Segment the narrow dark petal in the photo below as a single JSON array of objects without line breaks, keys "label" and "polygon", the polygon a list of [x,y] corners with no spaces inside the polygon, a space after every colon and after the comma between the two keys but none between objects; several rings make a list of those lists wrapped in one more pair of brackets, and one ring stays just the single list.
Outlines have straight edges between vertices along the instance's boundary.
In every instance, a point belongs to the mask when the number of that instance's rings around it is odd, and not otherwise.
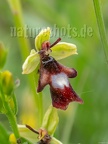
[{"label": "narrow dark petal", "polygon": [[62,70],[67,74],[68,78],[73,78],[77,76],[77,71],[73,68],[64,67],[66,68]]},{"label": "narrow dark petal", "polygon": [[46,69],[44,68],[42,63],[41,62],[39,73],[40,74],[39,77],[38,83],[37,92],[41,92],[44,88],[46,85],[50,83],[50,72]]},{"label": "narrow dark petal", "polygon": [[69,78],[73,78],[77,76],[77,72],[74,68],[70,68],[63,65],[59,63],[60,68],[61,66],[62,72],[64,72],[68,77]]},{"label": "narrow dark petal", "polygon": [[41,92],[48,83],[49,85],[50,80],[50,76],[49,72],[42,68],[40,70],[40,74],[38,82],[37,92]]}]

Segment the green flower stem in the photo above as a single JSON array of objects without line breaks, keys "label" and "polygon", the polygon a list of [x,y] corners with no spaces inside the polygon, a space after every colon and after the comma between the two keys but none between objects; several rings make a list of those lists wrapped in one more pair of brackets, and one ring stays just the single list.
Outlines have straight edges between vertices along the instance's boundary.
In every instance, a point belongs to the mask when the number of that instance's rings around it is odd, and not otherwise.
[{"label": "green flower stem", "polygon": [[13,92],[12,98],[13,96],[14,108],[15,106],[14,111],[15,109],[14,114],[17,114],[18,110],[17,100],[15,94]]},{"label": "green flower stem", "polygon": [[25,59],[28,55],[30,50],[30,46],[29,42],[26,37],[26,30],[24,29],[24,25],[23,20],[21,7],[20,0],[7,0],[12,12],[15,24],[17,30],[20,29],[21,29],[22,35],[22,36],[17,35],[17,37],[19,41],[20,47],[20,52],[21,50],[23,60],[25,60]]},{"label": "green flower stem", "polygon": [[0,83],[0,92],[2,97],[2,101],[4,106],[4,111],[10,123],[12,129],[14,133],[17,140],[21,137],[20,136],[17,125],[16,117],[13,113],[8,102],[8,98],[6,101],[6,98],[4,94],[2,89],[1,82]]},{"label": "green flower stem", "polygon": [[[41,127],[43,118],[43,97],[42,92],[38,93],[37,94],[37,99],[38,109],[38,113],[39,117],[38,120],[39,118],[38,126]],[[40,66],[39,64],[36,69],[33,74],[34,74],[35,81],[35,85],[37,89],[39,76],[38,74],[38,70]]]},{"label": "green flower stem", "polygon": [[39,121],[39,125],[38,123],[39,127],[41,127],[43,119],[43,98],[42,93],[41,91],[38,95],[37,93],[38,97],[38,107]]},{"label": "green flower stem", "polygon": [[[24,28],[22,13],[21,7],[20,0],[7,0],[8,2],[14,17],[15,24],[16,28]],[[40,116],[39,117],[39,123],[41,124],[43,115],[42,100],[42,93],[36,94],[36,86],[34,82],[34,73],[33,73],[28,76],[28,80],[32,90],[34,97],[36,105],[38,108],[38,112]],[[23,60],[25,60],[28,55],[29,55],[31,47],[30,49],[30,46],[29,41],[24,37],[18,37],[20,45],[20,49],[22,56]],[[25,33],[25,31],[23,31],[23,36]],[[36,78],[35,78],[36,80],[38,79]],[[36,74],[35,75],[36,77]]]},{"label": "green flower stem", "polygon": [[102,43],[105,57],[107,63],[108,65],[108,43],[105,30],[104,22],[101,8],[100,0],[93,0],[95,12],[98,26],[99,31]]},{"label": "green flower stem", "polygon": [[37,110],[38,110],[37,113],[38,116],[37,117],[38,128],[40,128],[42,123],[43,117],[43,97],[42,92],[38,93],[36,93],[36,90],[37,86],[36,82],[38,79],[38,74],[34,72],[35,73],[30,74],[29,79],[31,88],[33,92],[35,102]]}]

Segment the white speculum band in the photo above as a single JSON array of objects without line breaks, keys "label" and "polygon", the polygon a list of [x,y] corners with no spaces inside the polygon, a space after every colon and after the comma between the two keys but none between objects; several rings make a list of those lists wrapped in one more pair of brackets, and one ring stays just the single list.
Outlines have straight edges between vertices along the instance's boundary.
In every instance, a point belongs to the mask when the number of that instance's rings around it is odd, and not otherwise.
[{"label": "white speculum band", "polygon": [[61,73],[54,75],[52,75],[51,79],[52,77],[52,85],[55,89],[56,88],[64,89],[64,85],[65,86],[69,87],[69,83],[68,78],[66,74],[61,72]]}]

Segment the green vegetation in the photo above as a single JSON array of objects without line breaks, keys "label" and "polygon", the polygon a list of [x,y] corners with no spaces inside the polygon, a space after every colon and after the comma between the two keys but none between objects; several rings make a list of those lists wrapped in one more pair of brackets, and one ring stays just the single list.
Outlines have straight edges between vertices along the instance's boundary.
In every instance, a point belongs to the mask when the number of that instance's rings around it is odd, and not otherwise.
[{"label": "green vegetation", "polygon": [[[21,1],[13,0],[0,1],[0,144],[10,144],[9,139],[10,134],[13,132],[17,139],[20,135],[18,131],[17,124],[25,125],[24,124],[29,125],[35,129],[38,130],[42,124],[43,116],[51,103],[51,98],[48,85],[42,92],[43,93],[36,94],[36,88],[38,75],[34,76],[38,72],[36,71],[28,75],[22,75],[22,66],[31,49],[35,49],[35,37],[37,36],[41,29],[48,27],[52,28],[52,33],[50,42],[52,43],[57,40],[57,38],[61,37],[62,41],[73,43],[77,46],[78,55],[69,56],[69,57],[58,61],[66,66],[75,68],[79,75],[74,79],[70,79],[71,84],[80,97],[84,100],[84,104],[82,105],[75,103],[71,103],[66,111],[58,110],[59,119],[59,123],[55,132],[54,137],[61,141],[64,144],[95,144],[108,143],[108,111],[107,107],[108,103],[108,54],[108,44],[107,40],[108,22],[107,11],[108,1],[106,0],[99,2],[99,0],[87,1],[85,0],[81,1],[75,0],[77,1],[49,0],[46,1],[42,0],[37,1],[31,0],[25,0]],[[4,92],[2,85],[2,75],[4,71],[11,73],[15,83],[12,86],[12,92],[8,94]],[[26,140],[23,138],[22,142]],[[9,92],[11,85],[10,83]]]}]

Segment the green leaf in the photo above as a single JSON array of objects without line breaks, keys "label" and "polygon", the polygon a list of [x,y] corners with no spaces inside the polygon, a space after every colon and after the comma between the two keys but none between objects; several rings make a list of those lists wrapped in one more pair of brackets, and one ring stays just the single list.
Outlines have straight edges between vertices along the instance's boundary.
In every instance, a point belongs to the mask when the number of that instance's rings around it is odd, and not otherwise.
[{"label": "green leaf", "polygon": [[41,49],[42,43],[46,41],[49,41],[50,37],[51,31],[49,27],[48,27],[45,29],[41,30],[41,31],[37,36],[35,39],[35,46],[38,51],[42,50]]},{"label": "green leaf", "polygon": [[55,108],[51,105],[48,109],[44,116],[43,120],[42,127],[43,128],[47,130],[49,135],[53,135],[55,131],[59,121],[58,112],[57,114],[57,109]]},{"label": "green leaf", "polygon": [[59,42],[59,43],[55,45],[51,48],[52,52],[53,53],[49,54],[57,60],[59,60],[65,58],[74,54],[77,54],[77,50],[76,45],[69,43],[63,42]]},{"label": "green leaf", "polygon": [[11,144],[9,142],[9,138],[8,134],[4,128],[1,124],[0,122],[0,144]]},{"label": "green leaf", "polygon": [[39,56],[38,52],[34,51],[36,50],[31,50],[31,53],[30,54],[26,59],[22,67],[23,71],[22,74],[28,74],[34,71],[38,65],[39,61]]}]

